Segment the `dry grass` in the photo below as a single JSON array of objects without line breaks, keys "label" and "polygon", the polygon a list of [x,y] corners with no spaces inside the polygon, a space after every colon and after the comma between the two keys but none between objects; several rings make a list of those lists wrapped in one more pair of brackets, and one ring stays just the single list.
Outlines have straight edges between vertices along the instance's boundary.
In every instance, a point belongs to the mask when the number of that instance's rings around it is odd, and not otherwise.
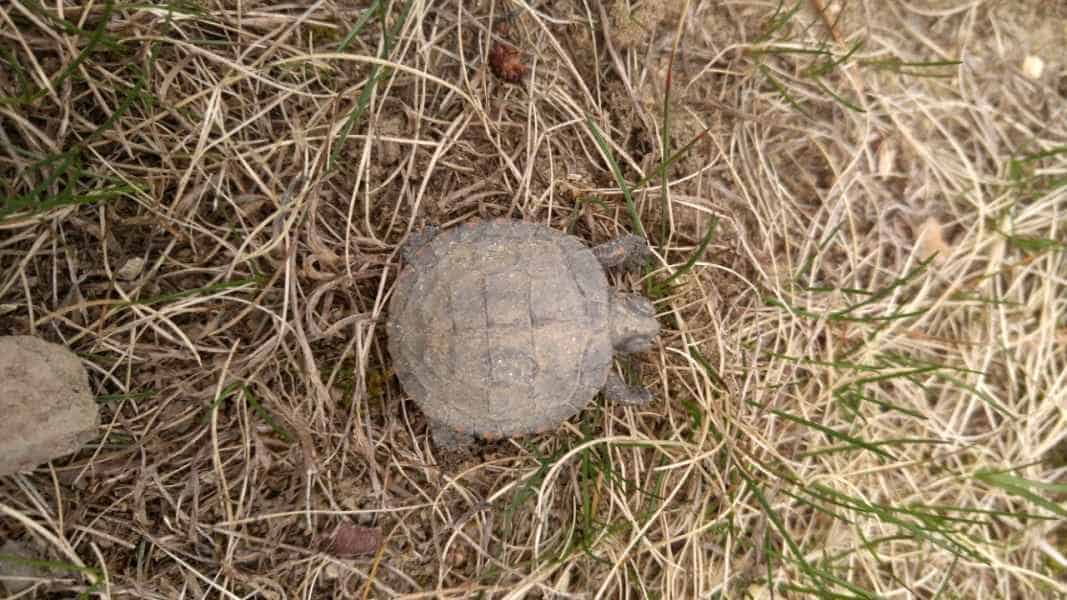
[{"label": "dry grass", "polygon": [[[1062,220],[1067,204],[1067,11],[1045,2],[685,2],[394,2],[282,4],[215,0],[166,6],[16,0],[0,5],[0,333],[38,334],[76,349],[89,364],[105,417],[98,443],[45,469],[0,480],[0,536],[32,542],[56,567],[41,587],[60,597],[172,598],[1052,598],[1067,593],[1067,533],[1056,520],[1064,515],[1067,269]],[[631,364],[658,399],[642,410],[597,403],[552,434],[480,446],[476,457],[448,462],[430,444],[422,415],[397,387],[383,343],[385,308],[405,235],[426,223],[453,224],[476,216],[509,215],[573,230],[592,243],[634,229],[627,197],[652,241],[657,261],[639,284],[656,297],[665,329],[656,349]],[[501,83],[485,67],[494,40],[520,49],[528,71],[519,85]],[[713,222],[717,234],[690,269],[665,284],[690,259]],[[1020,66],[1030,53],[1045,60],[1040,79],[1026,78]],[[348,542],[330,542],[339,526]]]}]

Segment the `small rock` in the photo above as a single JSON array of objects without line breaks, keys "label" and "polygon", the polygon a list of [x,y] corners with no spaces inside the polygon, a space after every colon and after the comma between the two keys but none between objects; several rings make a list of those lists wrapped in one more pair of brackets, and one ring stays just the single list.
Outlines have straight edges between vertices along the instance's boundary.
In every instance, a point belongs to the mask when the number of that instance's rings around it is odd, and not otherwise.
[{"label": "small rock", "polygon": [[1039,56],[1029,55],[1023,60],[1022,69],[1024,75],[1031,79],[1035,80],[1040,78],[1044,70],[1045,65],[1043,60]]},{"label": "small rock", "polygon": [[95,437],[99,420],[98,409],[90,390],[87,373],[79,358],[65,347],[30,336],[2,336],[0,340],[0,419],[0,476],[31,469],[40,464],[79,450],[82,445]]},{"label": "small rock", "polygon": [[145,265],[145,259],[138,257],[132,257],[116,272],[116,276],[121,280],[130,281],[138,277],[141,273]]}]

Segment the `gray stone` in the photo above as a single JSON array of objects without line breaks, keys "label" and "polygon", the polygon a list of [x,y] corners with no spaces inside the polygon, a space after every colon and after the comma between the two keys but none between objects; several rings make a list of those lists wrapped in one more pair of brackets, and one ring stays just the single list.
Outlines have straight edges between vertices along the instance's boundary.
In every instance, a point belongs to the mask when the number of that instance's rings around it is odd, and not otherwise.
[{"label": "gray stone", "polygon": [[90,390],[87,373],[79,358],[65,347],[30,336],[0,336],[0,466],[0,476],[31,469],[40,464],[76,451],[95,437],[98,424],[98,409]]},{"label": "gray stone", "polygon": [[505,219],[472,222],[442,232],[430,231],[412,236],[403,253],[406,266],[399,276],[389,305],[388,346],[399,380],[429,420],[436,445],[461,448],[474,438],[493,439],[546,431],[582,410],[602,388],[614,399],[636,403],[648,401],[648,390],[627,386],[611,374],[613,354],[645,351],[660,332],[654,309],[648,298],[610,290],[604,268],[632,268],[648,255],[647,242],[631,235],[590,250],[577,238],[537,224]]}]

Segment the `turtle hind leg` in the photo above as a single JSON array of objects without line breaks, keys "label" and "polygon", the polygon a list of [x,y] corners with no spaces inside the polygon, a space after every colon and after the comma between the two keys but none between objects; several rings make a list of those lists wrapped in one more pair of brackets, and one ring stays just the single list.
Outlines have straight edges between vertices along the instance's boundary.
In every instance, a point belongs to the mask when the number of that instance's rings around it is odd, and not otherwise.
[{"label": "turtle hind leg", "polygon": [[443,450],[450,451],[461,451],[470,448],[473,444],[475,439],[472,435],[458,431],[440,423],[431,423],[430,430],[434,445]]},{"label": "turtle hind leg", "polygon": [[651,254],[647,240],[639,236],[631,234],[619,237],[594,247],[590,250],[605,269],[622,268],[628,271],[640,271]]},{"label": "turtle hind leg", "polygon": [[629,385],[615,372],[611,371],[608,375],[603,392],[606,399],[626,405],[641,407],[647,405],[652,401],[653,397],[650,391],[642,387]]}]

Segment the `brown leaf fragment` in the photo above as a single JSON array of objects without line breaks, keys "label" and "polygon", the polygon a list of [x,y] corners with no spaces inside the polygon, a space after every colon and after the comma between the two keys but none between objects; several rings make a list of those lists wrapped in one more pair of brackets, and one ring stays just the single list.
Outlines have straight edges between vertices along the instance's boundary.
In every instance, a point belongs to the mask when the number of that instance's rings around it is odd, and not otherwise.
[{"label": "brown leaf fragment", "polygon": [[521,53],[515,48],[503,42],[495,42],[491,49],[489,56],[489,64],[492,71],[498,78],[511,83],[518,83],[526,73],[527,67],[521,62]]},{"label": "brown leaf fragment", "polygon": [[383,535],[381,529],[376,527],[366,527],[358,526],[348,523],[341,523],[334,532],[328,551],[338,558],[342,558],[373,554],[381,548],[383,541]]}]

